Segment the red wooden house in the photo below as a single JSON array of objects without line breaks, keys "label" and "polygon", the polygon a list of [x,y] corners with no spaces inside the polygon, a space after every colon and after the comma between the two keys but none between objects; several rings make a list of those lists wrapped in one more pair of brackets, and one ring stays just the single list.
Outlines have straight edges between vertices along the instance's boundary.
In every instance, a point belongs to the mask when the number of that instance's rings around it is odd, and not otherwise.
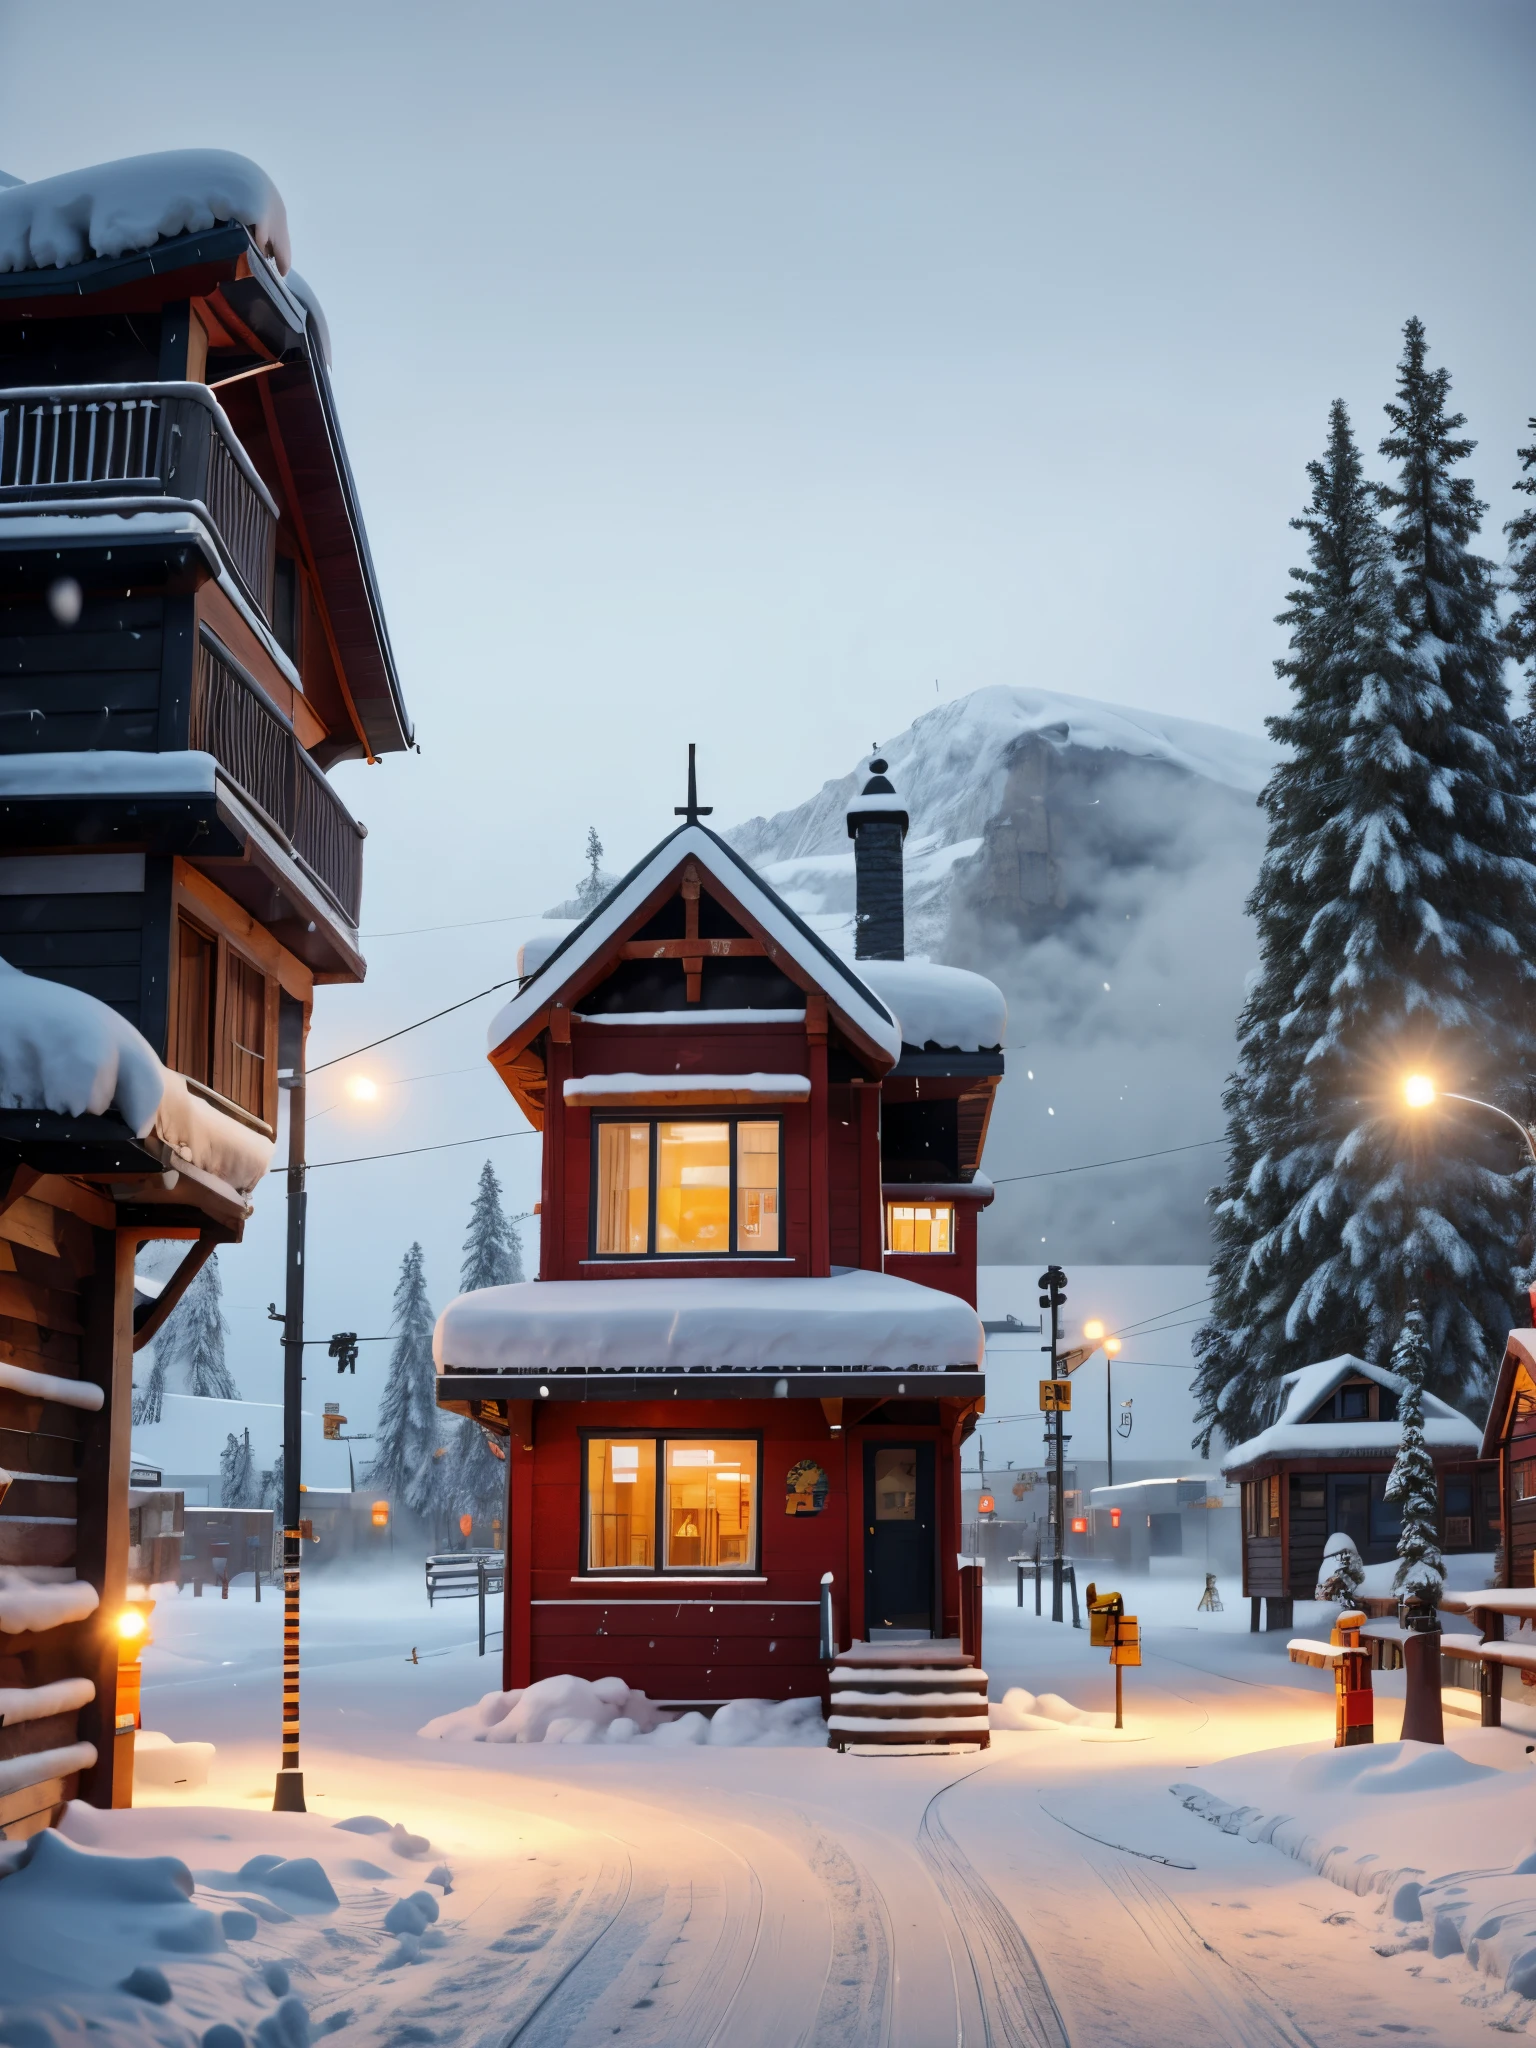
[{"label": "red wooden house", "polygon": [[1006,1019],[1000,993],[980,976],[902,959],[901,850],[907,820],[880,765],[850,813],[860,901],[856,961],[837,956],[689,806],[684,821],[530,971],[491,1029],[491,1061],[544,1139],[539,1279],[459,1297],[438,1323],[439,1401],[506,1439],[509,1477],[505,1685],[561,1674],[620,1675],[658,1700],[702,1705],[745,1695],[780,1699],[822,1690],[817,1617],[823,1576],[831,1573],[837,1642],[915,1642],[960,1635],[960,1447],[983,1403],[983,1335],[975,1311],[976,1213],[992,1192],[977,1173]]}]

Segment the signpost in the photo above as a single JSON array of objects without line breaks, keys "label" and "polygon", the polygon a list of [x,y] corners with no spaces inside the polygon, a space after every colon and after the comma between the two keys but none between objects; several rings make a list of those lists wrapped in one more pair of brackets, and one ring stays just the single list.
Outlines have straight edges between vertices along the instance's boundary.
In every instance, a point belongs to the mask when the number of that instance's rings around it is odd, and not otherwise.
[{"label": "signpost", "polygon": [[1139,1667],[1142,1663],[1139,1618],[1124,1613],[1123,1596],[1117,1592],[1099,1593],[1091,1582],[1086,1591],[1090,1620],[1090,1645],[1108,1647],[1115,1674],[1115,1728],[1123,1730],[1123,1668]]}]

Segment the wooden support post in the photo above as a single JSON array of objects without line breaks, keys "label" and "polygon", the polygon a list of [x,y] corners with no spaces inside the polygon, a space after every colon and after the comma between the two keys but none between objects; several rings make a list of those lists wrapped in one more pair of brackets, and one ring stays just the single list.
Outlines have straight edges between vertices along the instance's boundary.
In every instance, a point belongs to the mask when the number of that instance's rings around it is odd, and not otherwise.
[{"label": "wooden support post", "polygon": [[[1479,1660],[1479,1689],[1482,1727],[1498,1727],[1502,1725],[1503,1665],[1485,1660]],[[1484,1625],[1483,1642],[1503,1642],[1505,1633],[1505,1619],[1503,1614],[1484,1611],[1480,1617]]]},{"label": "wooden support post", "polygon": [[100,1602],[90,1624],[88,1657],[80,1674],[94,1681],[97,1697],[79,1713],[79,1738],[96,1746],[98,1763],[81,1778],[80,1797],[100,1808],[132,1804],[132,1730],[120,1741],[116,1732],[120,1618],[127,1592],[129,1471],[131,1454],[133,1271],[139,1233],[129,1230],[93,1230],[94,1266],[83,1292],[82,1378],[103,1386],[104,1401],[84,1437],[78,1485],[77,1574],[97,1588]]},{"label": "wooden support post", "polygon": [[531,1683],[532,1651],[531,1637],[534,1435],[531,1402],[508,1402],[507,1472],[508,1494],[506,1516],[507,1548],[504,1567],[503,1690],[522,1688]]},{"label": "wooden support post", "polygon": [[1441,1631],[1436,1628],[1428,1630],[1410,1629],[1403,1642],[1405,1677],[1405,1708],[1400,1739],[1443,1745],[1444,1733],[1441,1688]]},{"label": "wooden support post", "polygon": [[810,1107],[810,1269],[812,1276],[826,1277],[830,1274],[830,1216],[827,1172],[828,1144],[827,1007],[824,995],[812,990],[807,997],[807,1030],[811,1084]]},{"label": "wooden support post", "polygon": [[861,1269],[883,1271],[884,1241],[884,1201],[881,1187],[880,1144],[881,1091],[878,1084],[865,1083],[854,1090],[857,1106],[861,1189],[874,1191],[861,1208],[859,1236]]}]

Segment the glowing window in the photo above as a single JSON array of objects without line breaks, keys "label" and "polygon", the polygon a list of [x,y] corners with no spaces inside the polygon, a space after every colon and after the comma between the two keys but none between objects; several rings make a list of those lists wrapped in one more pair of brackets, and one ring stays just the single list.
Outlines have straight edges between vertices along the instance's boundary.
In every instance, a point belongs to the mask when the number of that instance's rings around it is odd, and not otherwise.
[{"label": "glowing window", "polygon": [[935,1255],[952,1253],[954,1249],[954,1204],[944,1202],[906,1203],[886,1202],[887,1250],[896,1254]]},{"label": "glowing window", "polygon": [[669,1441],[665,1447],[665,1498],[666,1566],[676,1569],[751,1569],[755,1559],[754,1490],[758,1449],[754,1441],[721,1440],[709,1443]]},{"label": "glowing window", "polygon": [[781,1127],[778,1119],[680,1119],[635,1121],[595,1120],[593,1253],[600,1257],[771,1255],[782,1252]]},{"label": "glowing window", "polygon": [[587,1439],[588,1569],[653,1568],[656,1562],[655,1524],[656,1510],[656,1444],[654,1439]]}]

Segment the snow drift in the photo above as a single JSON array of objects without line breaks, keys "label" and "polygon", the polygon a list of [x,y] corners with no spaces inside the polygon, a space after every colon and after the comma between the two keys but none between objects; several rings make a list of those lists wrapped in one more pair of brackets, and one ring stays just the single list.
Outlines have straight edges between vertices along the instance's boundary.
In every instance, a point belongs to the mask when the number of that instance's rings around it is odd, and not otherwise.
[{"label": "snow drift", "polygon": [[664,1711],[618,1677],[589,1681],[569,1674],[542,1679],[526,1688],[485,1694],[477,1704],[433,1719],[417,1732],[425,1739],[510,1744],[533,1743],[563,1744],[618,1743],[673,1748],[701,1745],[733,1747],[826,1746],[826,1731],[818,1697],[777,1702],[749,1699],[727,1702],[711,1718],[695,1710],[678,1714]]}]

